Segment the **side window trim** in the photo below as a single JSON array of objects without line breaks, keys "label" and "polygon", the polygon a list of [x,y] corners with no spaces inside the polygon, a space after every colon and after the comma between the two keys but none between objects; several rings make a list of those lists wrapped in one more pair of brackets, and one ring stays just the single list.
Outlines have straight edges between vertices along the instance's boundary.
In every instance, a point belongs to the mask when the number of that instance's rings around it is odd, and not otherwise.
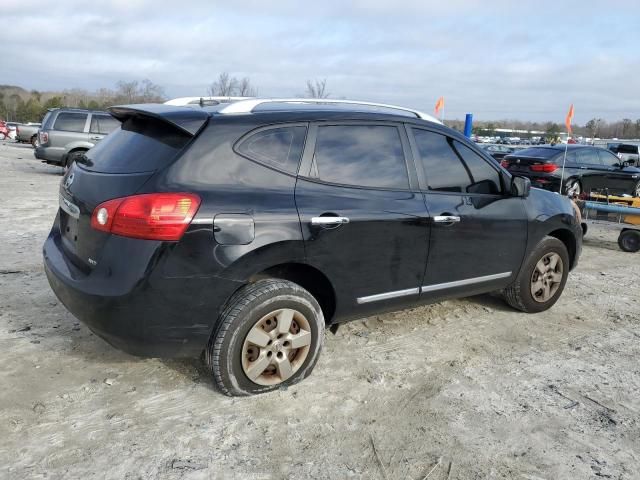
[{"label": "side window trim", "polygon": [[[343,121],[317,121],[310,124],[307,136],[307,140],[300,165],[298,176],[303,177],[307,180],[323,184],[352,188],[391,191],[419,191],[419,186],[418,179],[410,148],[409,138],[406,134],[403,123],[365,120],[360,121],[352,120],[347,120]],[[375,126],[396,127],[401,143],[405,162],[405,167],[409,183],[409,188],[396,188],[367,186],[330,182],[320,179],[318,173],[315,161],[315,156],[316,142],[319,128],[325,126]]]},{"label": "side window trim", "polygon": [[[272,124],[253,129],[244,134],[233,144],[232,148],[233,152],[251,161],[263,166],[277,171],[284,174],[292,176],[297,176],[301,170],[303,163],[303,159],[309,142],[310,126],[308,122],[294,122],[290,123],[286,123]],[[302,148],[302,154],[295,171],[289,171],[276,165],[254,158],[252,158],[240,152],[238,148],[245,140],[264,131],[286,128],[289,127],[304,127],[306,130],[305,137]]]}]

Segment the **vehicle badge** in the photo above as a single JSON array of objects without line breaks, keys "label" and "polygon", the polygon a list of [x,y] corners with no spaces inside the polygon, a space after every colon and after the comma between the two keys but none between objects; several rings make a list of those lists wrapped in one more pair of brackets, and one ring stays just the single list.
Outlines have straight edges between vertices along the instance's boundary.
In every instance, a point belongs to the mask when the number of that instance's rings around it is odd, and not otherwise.
[{"label": "vehicle badge", "polygon": [[66,179],[64,183],[64,188],[68,190],[72,184],[74,180],[74,173],[71,173]]}]

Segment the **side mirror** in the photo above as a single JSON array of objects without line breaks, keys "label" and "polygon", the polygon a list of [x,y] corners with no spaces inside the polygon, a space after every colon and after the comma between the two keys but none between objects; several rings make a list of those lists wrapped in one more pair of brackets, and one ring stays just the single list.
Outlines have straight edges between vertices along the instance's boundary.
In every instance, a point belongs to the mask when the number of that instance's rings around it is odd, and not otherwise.
[{"label": "side mirror", "polygon": [[513,196],[521,197],[525,198],[529,196],[531,187],[531,182],[529,178],[520,176],[513,176],[511,180],[511,192]]}]

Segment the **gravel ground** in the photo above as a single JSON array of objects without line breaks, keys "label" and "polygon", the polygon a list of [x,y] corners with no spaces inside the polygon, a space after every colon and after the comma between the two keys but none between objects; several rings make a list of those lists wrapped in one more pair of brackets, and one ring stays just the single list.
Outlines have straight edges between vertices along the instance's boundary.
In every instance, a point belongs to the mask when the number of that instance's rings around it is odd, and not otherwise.
[{"label": "gravel ground", "polygon": [[270,479],[290,478],[443,479],[508,478],[537,479],[640,478],[640,256],[619,251],[615,232],[594,227],[587,236],[579,267],[571,274],[564,295],[552,310],[536,315],[518,314],[490,295],[452,301],[356,321],[327,336],[323,353],[312,376],[295,387],[252,398],[232,399],[217,393],[199,362],[133,358],[110,347],[69,314],[50,291],[41,266],[41,247],[56,212],[60,170],[34,160],[31,148],[0,141],[0,383],[0,478],[159,479]]}]

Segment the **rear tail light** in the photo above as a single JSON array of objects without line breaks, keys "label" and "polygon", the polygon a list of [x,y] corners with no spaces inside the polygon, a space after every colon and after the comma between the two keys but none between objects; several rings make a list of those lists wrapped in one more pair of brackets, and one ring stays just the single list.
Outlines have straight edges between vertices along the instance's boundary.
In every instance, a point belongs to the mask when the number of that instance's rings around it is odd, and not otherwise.
[{"label": "rear tail light", "polygon": [[188,227],[200,204],[200,199],[196,194],[182,193],[150,193],[114,199],[101,203],[94,209],[91,219],[91,225],[94,229],[127,237],[152,240],[171,241],[176,241],[180,239]]},{"label": "rear tail light", "polygon": [[501,160],[501,162],[500,163],[502,167],[507,168],[509,167],[510,163],[506,160]]},{"label": "rear tail light", "polygon": [[551,163],[545,163],[547,164],[543,164],[531,165],[530,168],[531,171],[538,172],[551,173],[555,171],[559,168],[558,165]]},{"label": "rear tail light", "polygon": [[46,132],[40,132],[39,135],[39,142],[42,144],[46,144],[48,141],[48,133]]}]

